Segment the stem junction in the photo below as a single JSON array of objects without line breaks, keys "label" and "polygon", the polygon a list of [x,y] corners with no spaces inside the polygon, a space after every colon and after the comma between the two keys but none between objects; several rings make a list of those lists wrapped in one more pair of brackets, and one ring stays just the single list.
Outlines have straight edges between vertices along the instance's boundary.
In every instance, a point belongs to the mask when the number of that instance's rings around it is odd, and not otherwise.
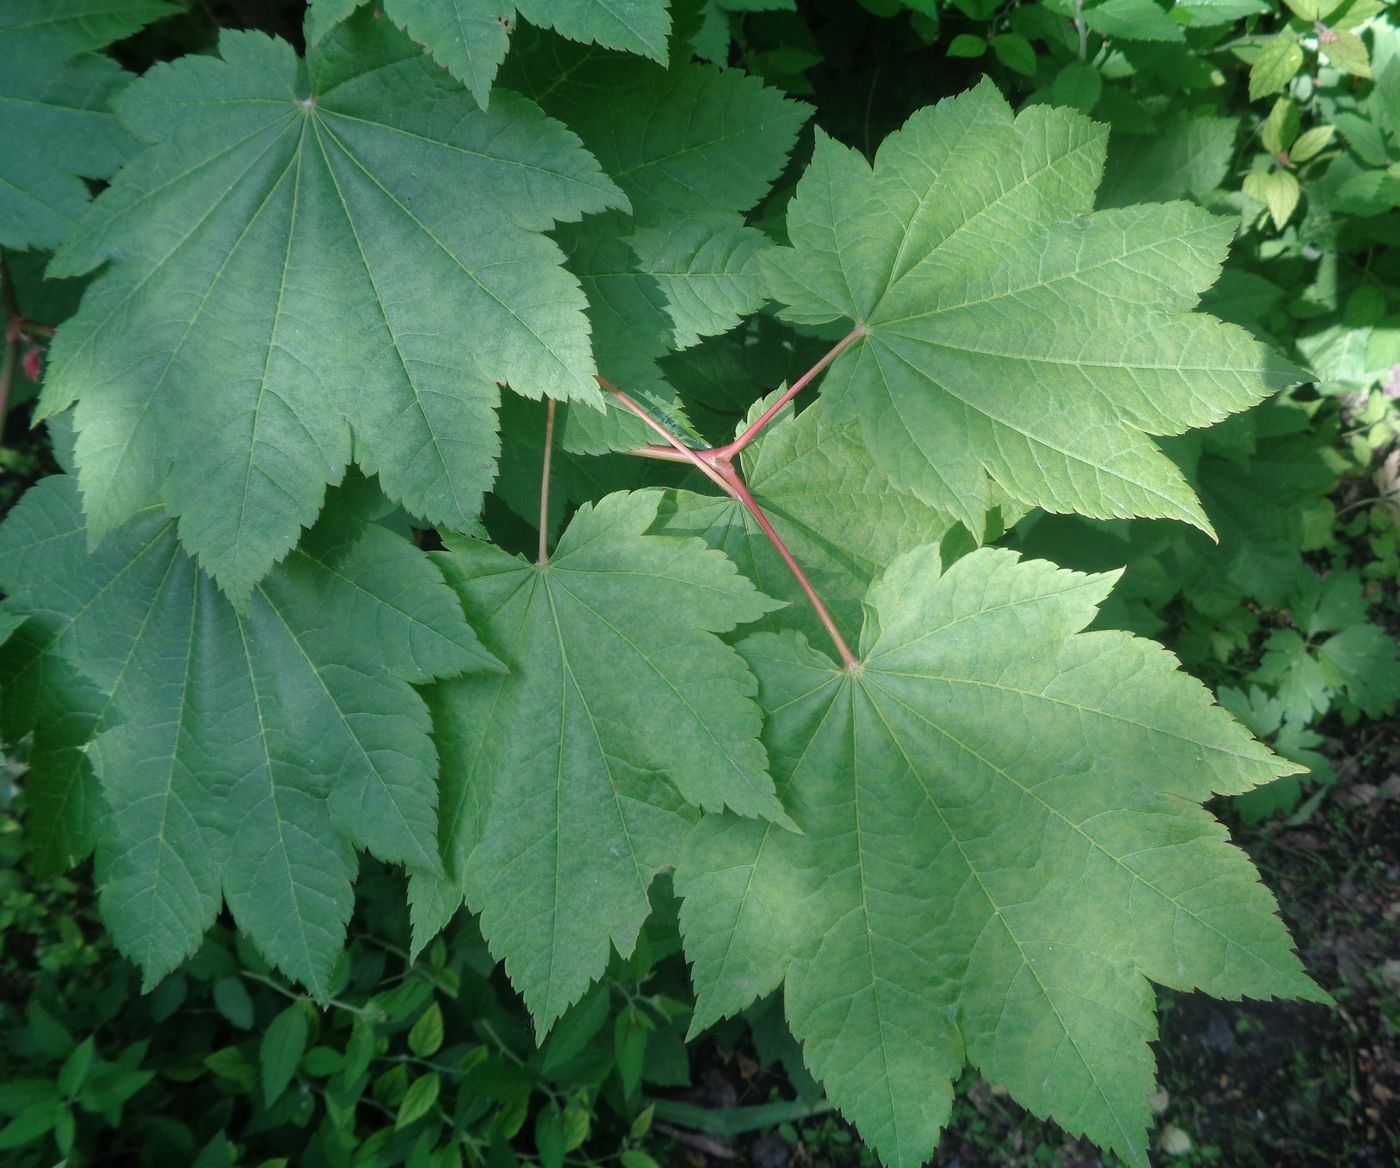
[{"label": "stem junction", "polygon": [[[745,508],[764,533],[793,575],[829,636],[845,668],[850,671],[860,665],[813,586],[743,481],[734,460],[792,399],[852,344],[866,334],[865,327],[858,325],[793,384],[732,442],[722,447],[699,451],[685,445],[665,427],[619,388],[599,374],[595,379],[624,406],[660,435],[665,443],[642,447],[628,452],[638,456],[689,463]],[[546,455],[546,478],[548,473],[548,445]],[[545,516],[542,509],[541,525],[543,530]]]}]

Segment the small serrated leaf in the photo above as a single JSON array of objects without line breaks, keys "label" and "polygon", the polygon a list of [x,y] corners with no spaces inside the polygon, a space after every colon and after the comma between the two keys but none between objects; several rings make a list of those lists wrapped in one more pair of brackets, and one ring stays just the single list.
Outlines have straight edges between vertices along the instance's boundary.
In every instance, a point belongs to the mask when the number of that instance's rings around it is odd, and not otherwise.
[{"label": "small serrated leaf", "polygon": [[1286,35],[1280,35],[1267,42],[1252,63],[1249,74],[1249,99],[1253,101],[1276,92],[1286,86],[1303,66],[1304,56],[1301,46],[1292,38]]},{"label": "small serrated leaf", "polygon": [[1181,41],[1185,39],[1184,27],[1171,19],[1165,10],[1151,0],[1105,0],[1100,4],[1083,7],[1083,21],[1093,30],[1109,37],[1133,41]]},{"label": "small serrated leaf", "polygon": [[1290,99],[1282,98],[1276,102],[1260,127],[1260,139],[1267,150],[1274,155],[1280,155],[1288,150],[1298,132],[1300,117],[1299,106]]},{"label": "small serrated leaf", "polygon": [[1319,50],[1335,68],[1347,74],[1362,78],[1370,78],[1372,74],[1369,53],[1365,43],[1356,32],[1331,30],[1319,38]]},{"label": "small serrated leaf", "polygon": [[290,1084],[305,1052],[309,1035],[309,1021],[306,1008],[299,1003],[294,1003],[281,1011],[269,1024],[260,1041],[259,1058],[264,1107],[271,1108]]},{"label": "small serrated leaf", "polygon": [[436,1104],[440,1091],[441,1084],[438,1072],[432,1071],[419,1077],[410,1084],[404,1094],[396,1115],[394,1130],[401,1130],[425,1116]]},{"label": "small serrated leaf", "polygon": [[407,1041],[410,1052],[417,1057],[424,1058],[430,1057],[440,1049],[444,1038],[444,1025],[442,1011],[438,1002],[434,1000],[409,1030]]},{"label": "small serrated leaf", "polygon": [[1298,181],[1291,173],[1281,170],[1248,173],[1243,180],[1243,191],[1247,196],[1265,204],[1276,228],[1281,230],[1297,206],[1301,191]]},{"label": "small serrated leaf", "polygon": [[1313,158],[1331,143],[1335,135],[1335,127],[1330,124],[1312,128],[1299,135],[1288,150],[1290,161],[1296,164],[1300,164]]}]

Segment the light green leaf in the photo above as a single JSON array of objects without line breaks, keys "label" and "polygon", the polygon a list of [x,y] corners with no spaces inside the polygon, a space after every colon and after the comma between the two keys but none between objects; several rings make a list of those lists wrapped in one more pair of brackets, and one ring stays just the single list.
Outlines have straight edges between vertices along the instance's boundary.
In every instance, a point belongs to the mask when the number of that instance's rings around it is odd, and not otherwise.
[{"label": "light green leaf", "polygon": [[1333,67],[1349,75],[1364,78],[1371,78],[1371,70],[1369,54],[1365,44],[1356,32],[1331,30],[1319,38],[1319,50]]},{"label": "light green leaf", "polygon": [[88,204],[89,194],[83,179],[106,179],[116,170],[135,145],[109,112],[110,99],[131,80],[111,59],[91,53],[175,9],[159,0],[8,0],[0,9],[0,118],[0,248],[55,248],[72,230]]},{"label": "light green leaf", "polygon": [[1330,144],[1335,134],[1335,127],[1331,125],[1322,125],[1310,129],[1297,137],[1288,152],[1291,161],[1300,164],[1313,158]]},{"label": "light green leaf", "polygon": [[811,325],[845,317],[866,334],[835,361],[822,384],[833,423],[859,418],[876,465],[891,481],[980,531],[994,481],[1012,497],[1040,507],[1101,517],[1143,515],[1179,518],[1208,530],[1208,521],[1182,475],[1149,438],[1215,423],[1301,376],[1244,331],[1191,311],[1200,292],[1215,280],[1233,227],[1183,203],[1091,213],[1103,159],[1104,131],[1077,113],[1036,105],[1015,117],[992,85],[986,81],[970,92],[918,113],[879,148],[874,168],[818,131],[816,154],[787,213],[792,247],[761,252],[772,295],[786,304],[785,317]]},{"label": "light green leaf", "polygon": [[394,1130],[400,1130],[415,1122],[431,1111],[437,1100],[441,1087],[439,1072],[433,1071],[419,1077],[410,1084],[400,1104],[395,1121]]},{"label": "light green leaf", "polygon": [[1268,41],[1252,63],[1249,75],[1249,99],[1253,101],[1279,91],[1292,80],[1304,63],[1304,55],[1301,47],[1292,37],[1281,35]]},{"label": "light green leaf", "polygon": [[269,1024],[260,1041],[259,1055],[263,1101],[264,1107],[271,1108],[289,1085],[305,1052],[309,1035],[309,1023],[305,1005],[295,1002],[277,1014]]},{"label": "light green leaf", "polygon": [[1026,38],[1015,34],[1002,34],[989,37],[989,44],[998,61],[1008,68],[1025,76],[1034,76],[1036,69],[1036,56],[1034,48]]},{"label": "light green leaf", "polygon": [[1248,16],[1271,11],[1267,0],[1176,0],[1172,12],[1187,14],[1190,27],[1214,27],[1235,22]]},{"label": "light green leaf", "polygon": [[[438,685],[431,693],[437,742],[442,750],[441,841],[450,883],[481,916],[481,929],[543,1033],[607,966],[609,942],[628,954],[649,909],[647,890],[656,871],[673,863],[695,807],[732,809],[787,822],[768,777],[751,677],[737,654],[714,635],[760,617],[774,605],[699,540],[644,534],[655,520],[660,494],[611,495],[578,511],[547,565],[535,565],[483,544],[458,539],[439,560],[471,618],[510,673],[491,680],[470,677]],[[432,916],[435,882],[415,876],[412,892],[416,948],[443,923]]]},{"label": "light green leaf", "polygon": [[1297,135],[1300,119],[1300,114],[1297,104],[1286,98],[1280,98],[1274,104],[1269,114],[1259,127],[1260,139],[1266,150],[1275,155],[1284,153]]},{"label": "light green leaf", "polygon": [[1297,16],[1310,23],[1324,19],[1342,4],[1345,0],[1285,0],[1286,5]]},{"label": "light green leaf", "polygon": [[625,200],[568,131],[523,99],[502,97],[485,114],[405,37],[365,14],[341,28],[303,66],[287,45],[254,33],[225,33],[219,57],[192,56],[155,68],[119,101],[124,124],[152,145],[122,171],[54,261],[56,271],[79,274],[111,260],[55,342],[42,408],[50,414],[77,399],[77,456],[91,530],[98,537],[157,499],[180,518],[181,541],[239,604],[317,515],[327,485],[339,481],[351,456],[414,514],[470,530],[495,467],[497,380],[525,394],[599,403],[580,292],[543,229]]},{"label": "light green leaf", "polygon": [[937,549],[920,549],[899,558],[870,590],[858,669],[846,670],[792,634],[758,634],[740,645],[759,678],[767,742],[783,799],[804,835],[730,817],[707,817],[694,832],[676,874],[684,938],[697,990],[696,1031],[783,983],[787,1016],[810,1068],[887,1164],[913,1167],[930,1156],[965,1063],[1006,1087],[1019,1102],[1145,1168],[1155,1026],[1150,982],[1229,997],[1286,994],[1326,1000],[1303,972],[1257,873],[1199,804],[1215,793],[1238,793],[1295,769],[1254,741],[1159,646],[1119,632],[1082,633],[1116,577],[1080,575],[993,549],[975,551],[941,571]]},{"label": "light green leaf", "polygon": [[1281,170],[1272,170],[1263,172],[1254,172],[1246,175],[1242,184],[1244,194],[1266,205],[1276,228],[1281,229],[1295,210],[1300,196],[1300,187],[1296,178],[1289,172]]},{"label": "light green leaf", "polygon": [[1075,61],[1064,66],[1057,75],[1051,89],[1051,95],[1055,104],[1072,107],[1086,114],[1091,112],[1102,91],[1102,76],[1096,68],[1084,62]]},{"label": "light green leaf", "polygon": [[437,1001],[433,1001],[410,1029],[407,1040],[410,1052],[420,1058],[429,1058],[440,1049],[444,1038],[444,1025],[441,1007]]},{"label": "light green leaf", "polygon": [[982,56],[987,50],[987,43],[982,37],[969,34],[959,34],[952,39],[947,48],[946,52],[949,57],[960,58],[976,58]]},{"label": "light green leaf", "polygon": [[1106,0],[1101,4],[1083,9],[1083,18],[1088,27],[1100,34],[1122,40],[1143,41],[1183,41],[1185,36],[1183,27],[1175,21],[1158,5],[1151,0]]},{"label": "light green leaf", "polygon": [[495,664],[464,624],[457,601],[422,553],[400,537],[356,518],[347,493],[292,556],[256,589],[247,617],[240,617],[180,549],[170,518],[152,508],[112,534],[90,555],[73,479],[56,475],[29,491],[0,529],[0,576],[14,610],[27,613],[38,657],[68,664],[91,680],[105,698],[88,751],[109,809],[98,844],[97,872],[103,915],[120,949],[141,967],[148,987],[194,951],[225,898],[236,920],[271,961],[323,999],[350,909],[354,845],[428,872],[441,871],[436,846],[436,760],[425,706],[411,685]]}]

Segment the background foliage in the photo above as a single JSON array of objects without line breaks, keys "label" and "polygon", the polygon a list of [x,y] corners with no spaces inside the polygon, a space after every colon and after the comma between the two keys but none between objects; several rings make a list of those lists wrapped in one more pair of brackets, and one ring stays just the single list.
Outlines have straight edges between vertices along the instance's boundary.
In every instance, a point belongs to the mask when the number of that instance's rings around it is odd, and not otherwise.
[{"label": "background foliage", "polygon": [[[1361,1018],[1355,1032],[1393,1035],[1397,1009],[1384,938],[1394,936],[1394,860],[1358,821],[1368,806],[1386,823],[1379,766],[1400,686],[1393,614],[1400,580],[1400,215],[1400,32],[1389,4],[1236,0],[968,3],[710,1],[668,14],[697,56],[764,80],[813,105],[815,127],[867,157],[916,110],[989,77],[1016,107],[1070,105],[1110,128],[1100,209],[1182,198],[1235,223],[1229,261],[1202,306],[1266,341],[1310,373],[1310,380],[1219,426],[1162,442],[1220,536],[1218,543],[1180,523],[1033,514],[1010,526],[1004,544],[1088,572],[1128,567],[1097,623],[1162,639],[1251,730],[1310,773],[1282,778],[1231,801],[1258,846],[1328,827],[1346,847],[1305,846],[1374,918],[1374,940],[1347,958],[1309,953],[1315,975]],[[767,1154],[855,1164],[863,1154],[830,1116],[770,998],[699,1044],[684,1044],[694,1006],[670,896],[658,892],[635,952],[566,1012],[538,1050],[525,1014],[465,913],[415,959],[399,875],[373,866],[360,873],[349,947],[313,1005],[224,920],[151,995],[98,929],[86,871],[52,876],[62,858],[34,852],[18,829],[47,813],[25,797],[25,768],[65,756],[86,731],[68,724],[30,735],[11,711],[0,919],[5,930],[0,1035],[10,1072],[0,1090],[0,1145],[15,1162],[257,1164],[649,1163],[703,1155],[748,1130],[777,1132]],[[90,191],[136,151],[110,113],[128,78],[161,60],[210,51],[218,27],[259,27],[301,46],[301,4],[129,4],[129,22],[40,29],[0,25],[0,103],[39,91],[41,114],[3,119],[0,146],[14,187],[43,195],[0,216],[5,262],[7,503],[22,483],[71,460],[72,434],[55,424],[52,450],[28,429],[53,327],[73,317],[88,270],[110,252],[72,229]],[[755,227],[777,234],[814,140],[806,130],[770,193],[743,223],[748,204],[641,182],[612,184],[583,160],[557,191],[529,190],[539,221],[509,227],[543,269],[562,251],[591,293],[616,262],[601,210],[631,206],[634,253],[662,287],[690,244],[647,222],[651,210],[715,213],[716,255],[734,278],[689,305],[671,289],[654,352],[609,365],[609,328],[634,331],[642,305],[591,319],[599,365],[630,386],[674,384],[692,407],[687,424],[719,443],[741,426],[751,402],[811,364],[830,341],[782,333],[767,314],[727,332],[750,309]],[[1335,1057],[1361,1085],[1355,1103],[1310,1102],[1349,1118],[1323,1135],[1303,1124],[1214,1152],[1226,1162],[1382,1163],[1397,1144],[1392,1050],[1362,1059],[1360,1041]],[[235,544],[270,562],[315,512],[301,486],[249,500],[255,539],[231,541],[224,516],[199,514],[203,481],[189,481],[181,536],[233,590],[261,575],[231,554]],[[502,545],[532,550],[541,449],[514,435],[542,432],[542,409],[508,401],[500,477],[484,519]],[[969,1080],[954,1129],[991,1163],[1065,1161],[1086,1153],[1038,1127],[1002,1124],[999,1098]],[[553,86],[571,46],[523,36],[505,65],[510,83],[571,125],[610,174],[629,167]],[[579,456],[616,438],[566,419],[553,524],[604,489],[681,481],[668,467],[628,468],[625,480]],[[414,436],[385,429],[396,403],[355,399],[355,425],[380,436],[383,449],[355,454],[430,520],[461,507],[415,479]],[[659,8],[627,29],[570,28],[574,6],[520,5],[513,19],[637,54],[638,73],[665,55]],[[513,15],[503,8],[480,21],[485,56],[443,61],[483,103]],[[484,649],[462,644],[400,663],[401,748],[413,752],[408,685]],[[1159,1153],[1212,1163],[1211,1146],[1176,1110],[1154,1133]],[[801,484],[785,483],[777,432],[746,469],[801,517]],[[529,367],[503,343],[510,383],[561,395],[555,368]],[[294,462],[321,459],[325,481],[347,455],[338,434],[311,435]],[[141,500],[116,474],[97,515],[109,527]],[[426,40],[429,5],[397,0],[384,13]],[[701,531],[718,522],[677,497],[670,530]],[[382,241],[385,262],[426,262],[408,233]],[[327,561],[341,548],[334,526],[363,520],[350,505],[320,528]],[[578,353],[565,366],[580,398],[596,394]],[[495,401],[491,369],[455,370]],[[1298,894],[1325,903],[1335,889],[1313,876]],[[714,1077],[739,1083],[746,1108],[729,1106]],[[467,265],[490,262],[466,239],[455,253]],[[550,312],[582,311],[562,285]],[[217,439],[223,422],[211,413],[195,441]],[[403,859],[404,841],[379,841],[377,855]],[[869,565],[882,567],[897,548],[869,548]],[[480,475],[453,486],[468,497],[486,486]],[[208,133],[196,130],[182,148],[208,150]],[[322,29],[343,12],[317,0]],[[794,428],[780,441],[816,441]]]}]

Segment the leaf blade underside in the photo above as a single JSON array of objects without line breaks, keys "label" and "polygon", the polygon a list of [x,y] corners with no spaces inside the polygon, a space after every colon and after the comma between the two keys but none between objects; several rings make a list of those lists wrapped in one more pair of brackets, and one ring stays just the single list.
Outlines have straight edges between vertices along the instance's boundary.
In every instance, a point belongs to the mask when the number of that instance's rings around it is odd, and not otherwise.
[{"label": "leaf blade underside", "polygon": [[[104,819],[95,841],[102,914],[120,949],[138,964],[149,987],[194,951],[224,901],[267,958],[324,1000],[351,908],[356,846],[434,874],[441,871],[436,845],[436,759],[426,707],[411,684],[468,669],[499,668],[465,624],[455,599],[422,553],[389,531],[330,512],[297,553],[263,582],[242,616],[179,547],[170,518],[151,507],[89,552],[75,483],[69,476],[54,476],[31,490],[0,529],[0,566],[12,609],[28,614],[32,660],[76,670],[87,682],[50,684],[48,701],[83,716],[90,738],[83,745],[100,787]],[[30,780],[37,795],[71,782],[71,774],[36,766]],[[90,802],[71,811],[76,823],[96,812]],[[61,589],[34,583],[63,580]]]},{"label": "leaf blade underside", "polygon": [[470,531],[495,468],[498,380],[525,394],[599,404],[582,297],[545,228],[626,201],[569,132],[522,99],[504,97],[486,114],[387,23],[356,17],[302,65],[287,45],[253,33],[225,33],[219,58],[193,57],[156,68],[121,97],[120,113],[134,134],[153,144],[124,169],[57,257],[54,270],[78,273],[111,259],[57,339],[41,405],[50,414],[77,399],[77,460],[92,531],[99,535],[157,499],[179,516],[181,541],[239,603],[316,517],[327,485],[337,483],[352,457],[397,501],[431,521]]},{"label": "leaf blade underside", "polygon": [[710,817],[694,831],[676,875],[683,931],[697,989],[696,1030],[784,982],[789,1021],[831,1097],[891,1164],[916,1165],[926,1160],[949,1113],[953,1082],[968,1062],[1032,1110],[1144,1166],[1155,1018],[1149,981],[1226,996],[1287,994],[1325,1000],[1304,974],[1258,875],[1199,803],[1214,792],[1236,793],[1293,769],[1255,742],[1156,646],[1120,633],[1081,633],[1112,583],[988,549],[970,554],[942,572],[931,547],[903,555],[870,590],[860,669],[848,672],[792,634],[757,634],[739,646],[759,677],[761,699],[770,715],[764,732],[780,794],[804,835],[774,832],[757,823]]},{"label": "leaf blade underside", "polygon": [[834,363],[823,384],[834,422],[859,417],[878,466],[892,481],[978,530],[990,502],[989,481],[1027,504],[1102,518],[1137,515],[1175,517],[1210,531],[1209,521],[1183,476],[1150,439],[1222,420],[1302,376],[1243,330],[1190,310],[1218,273],[1232,229],[1191,204],[1172,204],[1094,212],[1093,199],[1102,171],[1106,130],[1073,111],[1032,105],[1015,118],[990,81],[917,114],[881,145],[874,166],[823,135],[788,212],[791,246],[761,252],[771,294],[788,306],[782,315],[811,325],[845,317],[867,333]]},{"label": "leaf blade underside", "polygon": [[[613,495],[579,510],[547,565],[534,565],[483,544],[460,541],[439,560],[487,644],[511,671],[503,676],[440,683],[431,698],[444,759],[440,830],[451,896],[430,880],[414,878],[415,944],[420,949],[463,899],[481,915],[482,931],[529,1007],[541,1034],[604,971],[610,943],[626,954],[649,911],[647,888],[658,869],[673,863],[696,808],[729,808],[786,822],[768,776],[752,679],[738,655],[714,635],[759,617],[773,605],[722,556],[693,539],[647,535],[661,497],[655,491]],[[677,611],[688,612],[684,627],[667,620]]]}]

